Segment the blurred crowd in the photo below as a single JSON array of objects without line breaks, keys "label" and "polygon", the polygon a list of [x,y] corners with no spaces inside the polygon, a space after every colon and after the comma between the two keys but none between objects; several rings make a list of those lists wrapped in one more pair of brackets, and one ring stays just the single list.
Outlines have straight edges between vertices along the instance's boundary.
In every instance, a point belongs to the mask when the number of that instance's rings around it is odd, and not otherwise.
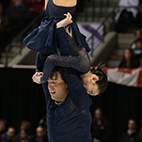
[{"label": "blurred crowd", "polygon": [[132,42],[128,48],[124,50],[124,53],[123,58],[119,66],[119,68],[124,68],[128,69],[135,68],[142,68],[142,29],[136,29],[134,34],[135,40],[133,41]]},{"label": "blurred crowd", "polygon": [[[30,22],[37,16],[37,14],[41,13],[44,9],[44,0],[1,0],[0,3],[0,55],[1,57],[1,52],[5,50],[5,48],[15,36],[19,34],[28,24]],[[6,42],[3,42],[4,41]]]},{"label": "blurred crowd", "polygon": [[24,120],[23,122],[22,120],[19,130],[17,134],[15,128],[11,126],[7,126],[7,124],[6,120],[2,119],[0,119],[0,141],[3,142],[48,142],[48,139],[46,133],[47,135],[46,130],[46,125],[42,122],[46,120],[41,119],[41,120],[38,125],[34,133],[31,132],[31,126],[30,122]]},{"label": "blurred crowd", "polygon": [[[39,122],[35,131],[36,132],[32,132],[31,130],[31,126],[30,122],[23,120],[25,121],[22,121],[18,132],[16,132],[15,128],[10,126],[7,126],[7,124],[6,120],[2,119],[0,119],[0,142],[48,142],[47,130],[46,121],[46,117],[44,116]],[[94,112],[94,116],[93,116],[91,128],[90,133],[92,138],[92,142],[112,142],[113,135],[111,123],[107,121],[106,117],[105,117],[101,108],[97,108]],[[135,120],[131,118],[128,120],[127,129],[127,130],[121,132],[118,138],[114,138],[116,139],[116,142],[142,142],[142,128],[139,132],[137,129],[137,125]]]},{"label": "blurred crowd", "polygon": [[142,127],[140,131],[138,131],[137,126],[136,120],[132,118],[130,118],[127,122],[127,130],[125,131],[120,132],[118,137],[114,139],[116,140],[114,141],[113,138],[114,140],[113,136],[114,132],[112,132],[112,128],[111,124],[106,118],[103,113],[102,109],[101,108],[97,108],[94,113],[94,115],[92,121],[91,130],[92,142],[113,142],[111,141],[115,142],[142,142]]}]

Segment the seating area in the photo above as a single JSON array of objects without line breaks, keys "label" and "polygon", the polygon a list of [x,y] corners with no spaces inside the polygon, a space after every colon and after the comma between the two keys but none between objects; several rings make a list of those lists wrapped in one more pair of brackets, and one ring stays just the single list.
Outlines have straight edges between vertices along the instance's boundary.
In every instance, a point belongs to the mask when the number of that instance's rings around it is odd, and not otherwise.
[{"label": "seating area", "polygon": [[[77,22],[80,32],[86,36],[86,40],[92,50],[89,54],[92,62],[92,66],[95,66],[101,62],[105,63],[103,70],[106,74],[108,79],[108,86],[105,92],[97,96],[90,96],[92,103],[90,110],[92,118],[91,130],[90,131],[92,142],[142,142],[142,1],[140,0],[133,1],[130,5],[126,4],[126,0],[78,0],[76,13],[75,13],[74,18]],[[44,93],[41,85],[33,83],[32,76],[34,75],[36,66],[35,61],[37,53],[28,49],[22,41],[32,30],[39,26],[40,22],[45,15],[44,12],[44,0],[2,0],[0,3],[0,80],[0,142],[48,142],[47,128],[46,123],[46,105]]]}]

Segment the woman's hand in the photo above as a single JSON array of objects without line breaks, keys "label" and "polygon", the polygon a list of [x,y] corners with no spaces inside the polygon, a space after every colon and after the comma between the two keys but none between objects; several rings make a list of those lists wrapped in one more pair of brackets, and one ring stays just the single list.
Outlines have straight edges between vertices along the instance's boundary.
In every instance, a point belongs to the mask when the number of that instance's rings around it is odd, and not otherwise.
[{"label": "woman's hand", "polygon": [[72,20],[72,16],[69,12],[66,14],[63,15],[67,17],[66,18],[57,23],[56,26],[57,28],[64,27],[65,27],[73,22]]},{"label": "woman's hand", "polygon": [[33,82],[38,83],[36,84],[40,84],[40,79],[43,74],[42,72],[36,72],[32,77]]}]

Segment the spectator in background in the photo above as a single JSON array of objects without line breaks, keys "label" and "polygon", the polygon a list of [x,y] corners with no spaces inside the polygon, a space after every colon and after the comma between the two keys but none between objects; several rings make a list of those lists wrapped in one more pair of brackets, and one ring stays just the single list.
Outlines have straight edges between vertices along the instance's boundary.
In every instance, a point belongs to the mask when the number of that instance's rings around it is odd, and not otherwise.
[{"label": "spectator in background", "polygon": [[0,141],[2,136],[2,135],[6,133],[6,120],[0,119]]},{"label": "spectator in background", "polygon": [[36,130],[36,137],[34,141],[35,142],[48,142],[46,135],[46,132],[43,126],[38,126]]},{"label": "spectator in background", "polygon": [[135,40],[131,43],[130,48],[132,49],[136,48],[136,43],[137,39],[141,38],[142,40],[142,29],[136,29],[134,34],[135,38]]},{"label": "spectator in background", "polygon": [[[21,122],[20,129],[20,133],[22,130],[26,131],[26,132],[28,136],[27,135],[28,140],[32,140],[33,136],[31,134],[31,126],[30,122],[24,120],[24,121]],[[19,133],[16,137],[17,141],[18,140],[20,139],[20,135]]]},{"label": "spectator in background", "polygon": [[120,7],[118,12],[115,18],[116,22],[117,22],[116,27],[115,26],[117,32],[121,32],[123,33],[127,32],[128,25],[132,23],[136,17],[137,13],[138,13],[137,8],[134,8],[140,5],[139,4],[139,0],[120,0],[119,3],[119,7]]},{"label": "spectator in background", "polygon": [[15,129],[13,127],[9,127],[7,131],[2,137],[2,141],[7,142],[15,142]]},{"label": "spectator in background", "polygon": [[20,133],[20,138],[19,142],[30,142],[32,141],[28,140],[28,132],[27,134],[26,130],[21,130]]},{"label": "spectator in background", "polygon": [[130,48],[128,48],[124,50],[124,53],[122,61],[120,63],[119,68],[123,68],[127,69],[136,68],[138,67],[139,63],[136,63],[133,56],[132,51]]},{"label": "spectator in background", "polygon": [[16,35],[24,29],[30,20],[30,16],[31,16],[29,11],[27,7],[22,3],[22,0],[13,0],[13,5],[12,5],[8,7],[7,12],[9,19],[10,25],[12,29],[12,34],[13,32],[15,36]]},{"label": "spectator in background", "polygon": [[128,128],[127,132],[124,133],[121,137],[119,141],[120,142],[139,142],[138,137],[137,131],[136,130],[136,126],[137,128],[135,120],[131,119],[129,119],[128,124]]},{"label": "spectator in background", "polygon": [[94,116],[91,128],[91,131],[93,142],[110,142],[111,140],[111,131],[110,127],[103,114],[101,109],[99,108],[95,110]]},{"label": "spectator in background", "polygon": [[136,46],[133,50],[132,48],[133,55],[135,59],[136,62],[139,62],[141,57],[142,57],[142,39],[140,38],[138,39],[137,39],[135,43],[136,43]]}]

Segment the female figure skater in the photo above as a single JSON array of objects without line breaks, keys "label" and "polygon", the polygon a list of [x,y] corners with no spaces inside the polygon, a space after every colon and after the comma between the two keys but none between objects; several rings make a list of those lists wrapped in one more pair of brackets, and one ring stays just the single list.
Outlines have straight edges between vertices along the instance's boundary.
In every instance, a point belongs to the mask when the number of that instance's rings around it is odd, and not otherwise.
[{"label": "female figure skater", "polygon": [[[97,81],[99,81],[98,77],[96,78],[97,80],[96,82],[98,83],[97,87],[95,88],[95,81],[94,83],[95,77],[91,77],[92,73],[87,71],[89,71],[90,67],[90,61],[87,52],[91,51],[88,45],[85,40],[85,37],[80,33],[76,23],[73,19],[71,23],[66,24],[67,22],[66,23],[64,20],[64,16],[68,16],[67,15],[63,13],[71,12],[69,13],[74,14],[76,7],[77,0],[67,0],[69,1],[63,0],[46,0],[45,2],[46,14],[47,16],[42,20],[41,25],[25,38],[23,42],[27,45],[27,47],[31,49],[39,52],[38,55],[37,59],[41,58],[40,59],[40,60],[36,62],[40,62],[40,66],[42,67],[47,56],[54,53],[58,54],[59,52],[58,45],[56,37],[56,22],[57,24],[58,22],[57,27],[62,19],[64,22],[61,22],[63,24],[62,27],[65,27],[65,31],[69,34],[68,35],[72,36],[77,46],[82,48],[79,53],[79,57],[73,58],[72,56],[68,57],[72,54],[68,54],[68,56],[63,59],[60,58],[65,63],[60,62],[56,63],[56,60],[57,62],[59,58],[55,58],[55,55],[54,55],[49,57],[46,62],[47,66],[48,66],[49,58],[52,59],[52,62],[49,63],[53,63],[53,56],[54,56],[54,65],[50,66],[51,68],[44,67],[44,70],[50,69],[47,71],[43,71],[45,72],[42,78],[36,83],[44,83],[55,65],[58,65],[66,67],[73,67],[83,73],[84,73],[88,72],[88,73],[84,75],[82,75],[82,79],[84,82],[84,86],[86,86],[86,89],[89,94],[94,95],[98,94],[102,89],[102,93],[103,91],[102,86],[107,86],[105,85],[101,85],[105,83],[100,81],[105,80],[106,83],[106,80],[108,79],[104,79],[104,75],[99,67],[97,72],[93,67],[92,71],[94,72],[101,73],[101,74],[97,76],[101,76],[100,78],[102,78],[99,82],[101,82],[100,86]],[[66,62],[69,60],[67,60],[69,58],[70,62]],[[72,19],[72,17],[68,15],[71,19]],[[98,89],[100,91],[95,91]],[[73,65],[76,64],[76,66]],[[80,59],[81,56],[81,61]],[[70,65],[73,64],[72,66]]]},{"label": "female figure skater", "polygon": [[[67,34],[63,27],[71,23],[72,23],[72,17],[69,12],[68,14],[65,14],[66,18],[57,23],[56,26],[57,28],[56,33],[58,44],[59,50],[61,54],[62,55],[52,55],[48,56],[45,62],[43,72],[36,73],[33,77],[33,81],[39,84],[47,81],[50,74],[54,67],[55,66],[69,67],[72,68],[76,69],[81,77],[85,88],[86,88],[87,93],[91,95],[97,95],[101,93],[106,89],[107,83],[107,78],[105,74],[104,74],[99,66],[96,68],[92,67],[90,71],[90,69],[91,63],[88,55],[84,48],[78,47],[74,42],[73,38]],[[38,70],[41,70],[39,69],[40,61],[37,65]]]}]

